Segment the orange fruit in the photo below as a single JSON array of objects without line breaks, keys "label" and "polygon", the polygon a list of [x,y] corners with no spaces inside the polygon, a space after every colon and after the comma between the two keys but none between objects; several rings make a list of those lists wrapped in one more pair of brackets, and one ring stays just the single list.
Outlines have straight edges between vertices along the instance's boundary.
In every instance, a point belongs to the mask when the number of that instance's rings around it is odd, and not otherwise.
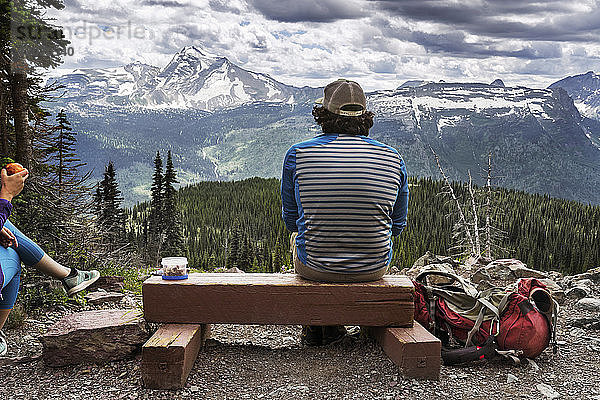
[{"label": "orange fruit", "polygon": [[7,175],[12,175],[20,172],[24,170],[24,168],[21,164],[17,163],[11,163],[7,165],[6,164]]}]

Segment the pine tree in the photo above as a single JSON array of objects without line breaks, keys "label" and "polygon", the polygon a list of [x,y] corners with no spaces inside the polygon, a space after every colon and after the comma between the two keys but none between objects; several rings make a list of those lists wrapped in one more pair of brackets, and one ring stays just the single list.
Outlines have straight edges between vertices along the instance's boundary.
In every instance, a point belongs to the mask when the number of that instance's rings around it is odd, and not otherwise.
[{"label": "pine tree", "polygon": [[239,267],[239,257],[241,242],[241,237],[239,228],[238,228],[237,223],[233,228],[229,239],[227,253],[227,257],[226,264],[227,268]]},{"label": "pine tree", "polygon": [[249,240],[246,235],[242,235],[238,264],[240,269],[246,272],[250,270],[252,265],[253,253],[251,249],[251,245]]},{"label": "pine tree", "polygon": [[163,205],[162,216],[165,240],[161,254],[164,256],[187,256],[187,246],[183,236],[180,211],[177,206],[176,191],[174,185],[178,183],[172,159],[171,151],[168,151],[163,189]]},{"label": "pine tree", "polygon": [[64,202],[66,193],[73,194],[73,189],[81,185],[81,180],[78,173],[79,168],[85,165],[77,156],[75,148],[76,142],[76,134],[72,129],[71,125],[67,118],[64,110],[61,110],[56,117],[57,124],[55,128],[56,132],[55,139],[55,153],[52,158],[55,159],[55,173],[58,183],[57,189],[59,198]]},{"label": "pine tree", "polygon": [[277,241],[275,248],[273,256],[273,261],[272,263],[271,272],[276,273],[281,272],[283,264],[283,258],[282,254],[281,247]]},{"label": "pine tree", "polygon": [[148,226],[148,245],[147,254],[150,256],[148,261],[157,266],[158,260],[164,241],[164,220],[163,216],[164,210],[164,187],[163,166],[161,157],[158,151],[154,160],[154,170],[151,191],[151,199]]},{"label": "pine tree", "polygon": [[125,223],[126,219],[121,204],[123,200],[116,179],[114,165],[111,160],[105,169],[103,180],[100,182],[100,195],[102,199],[102,207],[100,212],[100,216],[97,221],[98,225],[103,236],[103,241],[107,246],[109,250],[114,250],[118,249],[124,245],[125,233]]}]

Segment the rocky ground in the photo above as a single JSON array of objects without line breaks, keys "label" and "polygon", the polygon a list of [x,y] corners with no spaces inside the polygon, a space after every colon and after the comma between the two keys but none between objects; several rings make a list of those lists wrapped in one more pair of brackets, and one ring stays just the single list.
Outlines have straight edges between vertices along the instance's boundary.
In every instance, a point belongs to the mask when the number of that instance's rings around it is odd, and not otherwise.
[{"label": "rocky ground", "polygon": [[[600,399],[600,306],[595,303],[600,294],[597,288],[599,275],[572,277],[553,275],[558,297],[564,297],[558,328],[560,348],[556,356],[548,349],[533,362],[525,360],[518,365],[502,360],[487,361],[459,367],[442,367],[440,380],[435,382],[406,379],[399,375],[397,369],[375,343],[358,335],[348,336],[340,343],[324,347],[312,348],[301,345],[298,338],[300,326],[256,326],[218,325],[213,327],[212,337],[199,355],[184,389],[174,391],[160,391],[143,389],[140,376],[140,357],[101,365],[85,364],[60,368],[45,367],[40,357],[42,347],[38,339],[56,321],[66,314],[87,309],[131,307],[140,300],[130,293],[116,303],[83,306],[72,304],[50,312],[30,317],[21,328],[7,331],[9,354],[0,360],[3,380],[0,390],[0,399],[262,399],[491,399]],[[487,270],[487,279],[498,271]]]}]

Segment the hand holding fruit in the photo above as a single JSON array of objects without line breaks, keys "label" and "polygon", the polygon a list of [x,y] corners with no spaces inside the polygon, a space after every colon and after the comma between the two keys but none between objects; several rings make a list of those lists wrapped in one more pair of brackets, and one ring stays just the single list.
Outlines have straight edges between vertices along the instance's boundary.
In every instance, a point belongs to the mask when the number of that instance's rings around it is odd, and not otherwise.
[{"label": "hand holding fruit", "polygon": [[28,171],[19,164],[15,163],[11,163],[1,170],[1,179],[0,198],[10,201],[21,192],[24,186],[24,183],[28,176]]}]

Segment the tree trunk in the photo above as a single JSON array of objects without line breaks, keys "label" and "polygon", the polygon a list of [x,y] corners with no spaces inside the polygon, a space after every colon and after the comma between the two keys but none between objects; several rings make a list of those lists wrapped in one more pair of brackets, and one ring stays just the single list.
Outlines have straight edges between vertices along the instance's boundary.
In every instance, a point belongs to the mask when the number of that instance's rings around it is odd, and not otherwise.
[{"label": "tree trunk", "polygon": [[32,157],[31,136],[31,132],[29,128],[28,117],[28,102],[27,91],[28,87],[27,76],[25,61],[16,64],[12,69],[10,77],[11,91],[13,106],[13,114],[16,142],[16,160],[26,168],[30,170]]}]

